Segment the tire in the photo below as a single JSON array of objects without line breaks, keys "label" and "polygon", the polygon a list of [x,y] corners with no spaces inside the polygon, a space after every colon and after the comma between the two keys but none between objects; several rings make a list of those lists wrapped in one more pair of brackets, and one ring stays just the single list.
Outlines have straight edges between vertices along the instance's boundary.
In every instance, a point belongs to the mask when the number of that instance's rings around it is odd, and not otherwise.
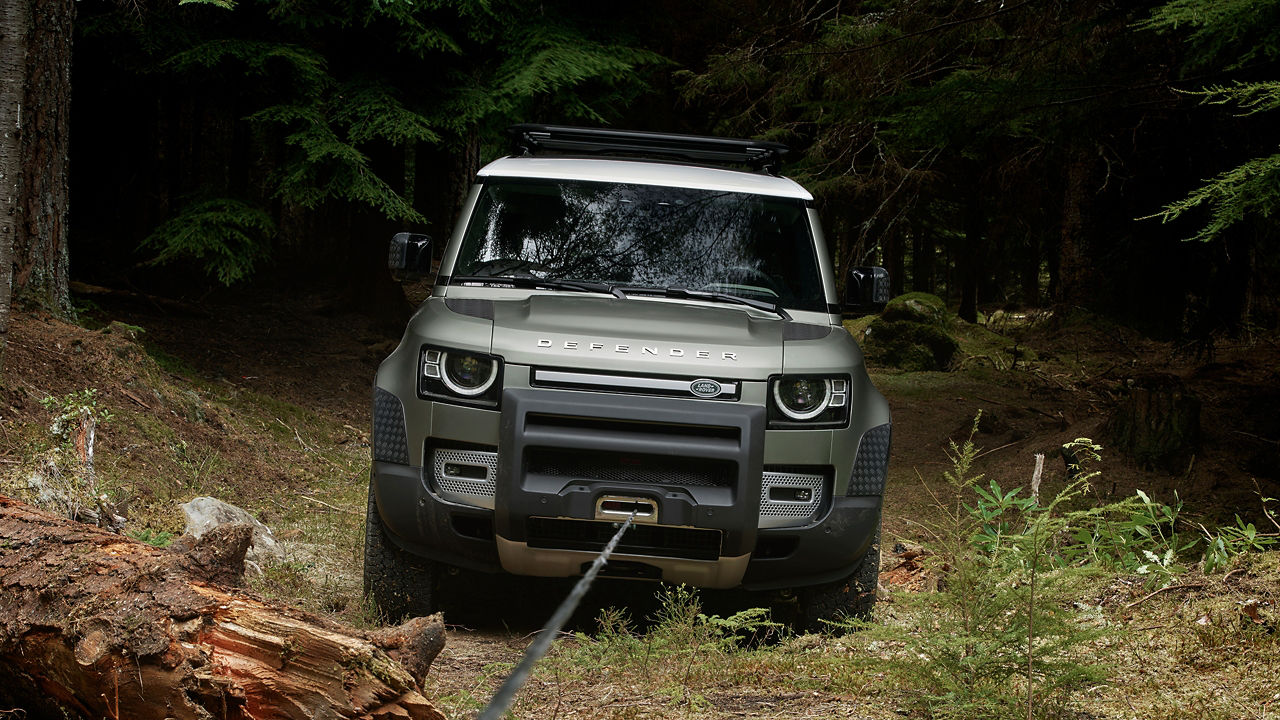
[{"label": "tire", "polygon": [[363,576],[365,598],[373,604],[381,619],[390,624],[396,624],[411,616],[427,615],[436,611],[437,600],[436,583],[438,572],[437,563],[404,551],[388,539],[378,511],[371,483],[369,493],[366,526]]},{"label": "tire", "polygon": [[880,527],[878,526],[871,545],[854,572],[842,580],[832,583],[799,589],[797,593],[799,604],[798,630],[816,633],[838,633],[847,629],[838,624],[848,619],[867,621],[871,619],[876,599],[880,561]]}]

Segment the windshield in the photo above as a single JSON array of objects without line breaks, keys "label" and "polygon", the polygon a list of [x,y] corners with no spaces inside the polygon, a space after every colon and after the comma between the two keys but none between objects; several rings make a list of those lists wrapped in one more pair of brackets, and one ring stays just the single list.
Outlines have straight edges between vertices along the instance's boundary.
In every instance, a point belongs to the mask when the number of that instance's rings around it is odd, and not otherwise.
[{"label": "windshield", "polygon": [[454,282],[477,277],[514,277],[591,282],[628,288],[678,288],[730,294],[803,310],[826,311],[826,304],[804,204],[798,200],[724,191],[644,185],[557,180],[485,180],[453,272]]}]

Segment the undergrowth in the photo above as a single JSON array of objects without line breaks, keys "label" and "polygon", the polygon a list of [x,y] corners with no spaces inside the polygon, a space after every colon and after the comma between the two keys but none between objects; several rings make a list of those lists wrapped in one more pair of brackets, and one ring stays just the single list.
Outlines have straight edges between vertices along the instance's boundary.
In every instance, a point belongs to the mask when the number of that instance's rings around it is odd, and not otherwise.
[{"label": "undergrowth", "polygon": [[[1183,578],[1235,566],[1237,574],[1257,558],[1272,557],[1275,537],[1243,522],[1213,531],[1183,520],[1181,503],[1162,504],[1141,492],[1119,502],[1101,503],[1091,491],[1102,449],[1083,437],[1066,445],[1065,454],[1077,460],[1052,494],[1042,494],[1043,456],[1038,457],[1028,482],[1011,488],[974,470],[979,451],[970,435],[964,442],[952,444],[944,492],[935,493],[936,519],[922,524],[924,571],[934,581],[929,592],[892,592],[878,604],[875,619],[834,624],[843,636],[796,635],[772,619],[768,608],[751,608],[725,616],[704,614],[698,592],[683,586],[661,588],[659,609],[644,623],[635,623],[625,609],[609,608],[599,614],[595,633],[579,633],[557,650],[539,672],[548,686],[587,684],[617,686],[656,705],[658,715],[714,712],[719,694],[748,694],[759,685],[776,695],[821,691],[924,718],[1076,718],[1099,695],[1132,693],[1132,688],[1112,686],[1113,678],[1129,670],[1139,643],[1123,611],[1170,590],[1201,587]],[[1219,660],[1231,649],[1274,650],[1269,600],[1243,600],[1245,619],[1199,618],[1171,662]],[[1117,606],[1105,596],[1118,588],[1136,600]],[[1262,498],[1267,518],[1275,519],[1274,500]]]}]

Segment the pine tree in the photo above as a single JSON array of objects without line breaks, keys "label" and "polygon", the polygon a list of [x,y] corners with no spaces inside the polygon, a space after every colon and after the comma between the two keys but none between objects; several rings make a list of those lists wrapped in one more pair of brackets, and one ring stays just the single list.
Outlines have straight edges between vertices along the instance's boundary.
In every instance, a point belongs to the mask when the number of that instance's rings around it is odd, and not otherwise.
[{"label": "pine tree", "polygon": [[[1174,0],[1155,9],[1139,28],[1159,33],[1184,35],[1190,49],[1187,70],[1238,76],[1228,83],[1216,83],[1190,93],[1206,104],[1234,107],[1240,115],[1247,117],[1280,110],[1280,79],[1275,79],[1280,53],[1280,0]],[[1280,152],[1250,159],[1218,173],[1179,201],[1172,202],[1154,216],[1167,223],[1195,211],[1198,227],[1188,239],[1202,241],[1222,239],[1232,228],[1252,220],[1271,220],[1280,212]]]},{"label": "pine tree", "polygon": [[[124,76],[145,79],[163,90],[161,102],[196,108],[193,126],[178,128],[200,162],[212,164],[198,181],[184,183],[170,212],[149,233],[143,247],[155,263],[194,262],[223,284],[248,277],[273,248],[283,246],[312,256],[330,254],[323,242],[361,243],[350,251],[376,256],[366,238],[321,237],[361,216],[372,233],[384,224],[421,229],[430,222],[431,204],[416,188],[423,158],[454,154],[464,158],[452,184],[469,185],[477,168],[479,142],[538,107],[560,116],[603,121],[611,106],[628,101],[643,87],[642,70],[659,64],[662,58],[625,41],[618,18],[553,14],[531,0],[471,0],[455,3],[349,0],[308,3],[199,1],[176,7],[153,7],[141,16],[118,11],[96,17],[88,32],[127,51],[112,57]],[[220,131],[236,148],[216,148],[219,138],[208,131],[222,124],[235,126]],[[363,233],[354,226],[345,235]]]}]

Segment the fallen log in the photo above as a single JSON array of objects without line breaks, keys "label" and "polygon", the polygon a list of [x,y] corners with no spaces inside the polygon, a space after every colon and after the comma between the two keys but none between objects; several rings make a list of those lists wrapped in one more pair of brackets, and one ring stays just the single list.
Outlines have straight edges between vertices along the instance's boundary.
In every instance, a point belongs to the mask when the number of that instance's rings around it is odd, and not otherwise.
[{"label": "fallen log", "polygon": [[383,631],[361,632],[305,612],[273,604],[231,586],[240,581],[251,532],[247,525],[224,527],[176,550],[164,550],[32,508],[0,495],[0,711],[19,707],[24,714],[4,717],[75,717],[112,720],[305,719],[351,718],[444,720],[420,691],[422,677],[443,645],[444,633],[439,617],[419,618]]}]

